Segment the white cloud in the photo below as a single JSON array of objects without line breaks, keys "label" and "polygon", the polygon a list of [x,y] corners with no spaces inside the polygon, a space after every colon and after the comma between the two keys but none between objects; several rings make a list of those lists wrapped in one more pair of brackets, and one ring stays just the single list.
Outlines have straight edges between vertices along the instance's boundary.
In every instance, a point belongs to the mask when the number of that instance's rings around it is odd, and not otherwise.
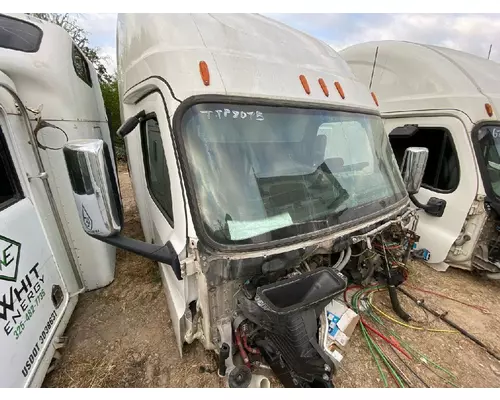
[{"label": "white cloud", "polygon": [[391,15],[389,20],[382,20],[377,23],[367,21],[357,27],[356,31],[344,37],[329,42],[332,47],[339,50],[356,43],[379,40],[404,40],[453,48],[487,58],[490,43],[494,46],[490,58],[495,61],[500,61],[500,16],[494,15],[458,15],[428,14],[422,15],[408,14],[406,15]]},{"label": "white cloud", "polygon": [[99,49],[99,54],[102,59],[103,63],[106,68],[108,73],[113,74],[116,72],[117,65],[116,52],[116,48],[112,46],[105,46]]},{"label": "white cloud", "polygon": [[117,13],[102,13],[100,14],[78,14],[77,18],[82,27],[83,28],[94,36],[102,36],[100,35],[112,36],[114,37],[116,29],[117,19]]}]

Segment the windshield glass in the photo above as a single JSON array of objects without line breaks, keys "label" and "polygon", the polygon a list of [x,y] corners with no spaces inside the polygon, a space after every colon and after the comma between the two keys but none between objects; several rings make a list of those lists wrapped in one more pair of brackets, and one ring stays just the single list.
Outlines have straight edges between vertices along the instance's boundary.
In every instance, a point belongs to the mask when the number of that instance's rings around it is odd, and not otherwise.
[{"label": "windshield glass", "polygon": [[184,114],[182,122],[182,136],[202,221],[209,236],[217,242],[224,244],[253,244],[288,238],[300,234],[309,233],[359,218],[381,210],[404,198],[406,192],[380,117],[358,113],[281,107],[216,104],[196,104]]},{"label": "windshield glass", "polygon": [[482,126],[478,132],[478,138],[479,146],[486,168],[489,180],[493,191],[496,196],[500,198],[500,126]]}]

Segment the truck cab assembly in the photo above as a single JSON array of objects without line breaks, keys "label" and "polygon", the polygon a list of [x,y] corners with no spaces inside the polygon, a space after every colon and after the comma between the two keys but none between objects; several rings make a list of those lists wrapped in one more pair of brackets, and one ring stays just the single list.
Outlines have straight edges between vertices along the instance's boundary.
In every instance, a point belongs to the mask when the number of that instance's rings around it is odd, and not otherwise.
[{"label": "truck cab assembly", "polygon": [[[7,120],[23,130],[22,138],[9,134],[0,149],[12,154],[27,198],[36,205],[32,220],[41,224],[47,258],[56,262],[43,264],[44,274],[62,278],[65,284],[45,297],[43,320],[30,324],[28,353],[15,362],[19,373],[10,376],[7,386],[39,385],[54,352],[54,347],[82,291],[106,286],[114,279],[115,247],[157,261],[180,356],[184,344],[197,340],[219,356],[218,373],[229,387],[269,387],[269,370],[287,387],[333,387],[337,366],[321,340],[329,325],[322,316],[326,306],[344,292],[349,282],[365,285],[377,280],[388,285],[393,309],[403,320],[408,317],[399,304],[395,288],[401,281],[401,270],[420,239],[417,232],[423,212],[410,204],[419,195],[429,151],[421,146],[408,146],[397,158],[392,150],[376,100],[332,47],[270,19],[257,15],[119,14],[117,26],[118,85],[122,124],[118,132],[126,144],[128,168],[145,238],[144,242],[123,235],[124,217],[114,154],[96,73],[62,30],[33,19],[10,16],[8,23],[24,23],[44,34],[29,50],[0,49],[10,56],[0,60],[1,110],[1,133],[10,132]],[[70,74],[64,88],[74,88],[75,93],[54,92],[53,100],[37,113],[30,111],[45,99],[44,84],[57,82],[58,66],[54,64],[47,78],[26,66],[49,61],[56,42],[68,50],[61,58]],[[438,217],[445,214],[450,201],[419,199],[422,210]],[[79,90],[84,102],[79,116],[68,101]],[[65,135],[59,147],[35,139],[53,139],[61,130]],[[10,279],[0,280],[2,293],[15,293]],[[0,209],[0,227],[17,204]],[[39,270],[23,264],[21,273],[38,277]],[[41,83],[30,90],[24,84],[26,75]],[[37,336],[38,330],[50,332],[50,341]],[[21,166],[30,165],[28,178]],[[385,253],[387,245],[396,250]]]}]

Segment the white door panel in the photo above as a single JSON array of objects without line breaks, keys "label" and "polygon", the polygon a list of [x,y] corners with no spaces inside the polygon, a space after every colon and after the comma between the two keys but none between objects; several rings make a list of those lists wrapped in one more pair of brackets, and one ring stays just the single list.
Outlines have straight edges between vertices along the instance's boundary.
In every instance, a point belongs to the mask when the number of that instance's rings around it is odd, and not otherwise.
[{"label": "white door panel", "polygon": [[[2,136],[1,151],[2,160],[0,164],[3,188],[0,199],[0,345],[2,354],[0,360],[0,387],[22,387],[28,385],[37,370],[45,352],[51,344],[52,337],[66,309],[69,296],[61,275],[40,216],[28,190],[24,189],[17,178],[25,174],[13,153],[7,147],[5,127],[0,132]],[[17,194],[12,196],[14,186]]]},{"label": "white door panel", "polygon": [[424,204],[433,196],[446,201],[446,207],[441,217],[432,216],[421,210],[417,233],[421,236],[417,247],[429,249],[430,253],[430,263],[440,263],[445,260],[452,245],[459,235],[477,192],[478,178],[475,166],[473,151],[470,144],[464,123],[459,118],[449,117],[418,116],[409,118],[392,118],[383,120],[388,134],[394,129],[407,124],[416,124],[420,127],[439,128],[445,128],[450,132],[458,156],[460,172],[458,187],[452,192],[444,192],[423,187],[415,196],[418,201]]},{"label": "white door panel", "polygon": [[[147,216],[148,221],[143,221],[143,226],[148,227],[145,236],[154,243],[163,245],[170,242],[177,255],[185,251],[187,239],[185,211],[179,174],[164,103],[161,96],[156,92],[149,95],[136,104],[134,112],[145,111],[147,115],[146,119],[141,124],[131,135],[136,135],[132,140],[136,143],[135,152],[140,149],[140,155],[135,154],[133,158],[136,182],[142,181],[144,197],[141,216]],[[189,300],[186,288],[188,277],[183,280],[178,280],[171,266],[160,263],[160,270],[167,297],[170,315],[180,353],[184,339],[185,327],[183,317]],[[138,178],[139,171],[143,171],[143,176]]]}]

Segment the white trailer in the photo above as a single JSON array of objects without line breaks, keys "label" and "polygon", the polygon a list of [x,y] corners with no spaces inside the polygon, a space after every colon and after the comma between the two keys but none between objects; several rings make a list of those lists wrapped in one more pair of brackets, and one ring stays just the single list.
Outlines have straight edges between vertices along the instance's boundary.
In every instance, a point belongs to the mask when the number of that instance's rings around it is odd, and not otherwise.
[{"label": "white trailer", "polygon": [[[200,340],[207,349],[219,353],[219,373],[233,387],[268,385],[258,366],[266,362],[286,387],[329,387],[336,365],[317,339],[318,330],[326,328],[317,322],[328,302],[346,287],[344,272],[366,279],[383,263],[378,257],[366,256],[373,240],[400,233],[408,247],[412,242],[411,230],[404,229],[414,215],[405,185],[413,192],[418,190],[427,152],[417,148],[407,149],[402,180],[375,102],[364,85],[356,79],[345,62],[330,46],[284,25],[257,15],[120,14],[118,18],[117,49],[120,102],[123,125],[118,132],[125,138],[130,173],[146,242],[122,236],[122,210],[115,171],[111,167],[108,146],[101,140],[69,141],[64,150],[83,229],[92,237],[158,261],[179,351],[184,343]],[[390,291],[396,293],[388,271]]]},{"label": "white trailer", "polygon": [[10,15],[0,14],[0,350],[0,387],[17,387],[40,386],[58,348],[64,345],[62,336],[77,302],[79,293],[108,285],[114,278],[115,248],[86,235],[80,224],[63,155],[62,148],[66,142],[79,138],[104,140],[111,147],[110,135],[98,79],[95,71],[65,31],[58,26],[19,14]]},{"label": "white trailer", "polygon": [[500,279],[500,254],[499,250],[500,208],[500,64],[474,55],[446,48],[402,41],[382,41],[357,44],[340,52],[358,78],[376,94],[386,129],[396,156],[400,160],[408,146],[421,146],[429,149],[429,158],[420,192],[413,197],[417,204],[434,203],[421,217],[417,232],[420,236],[419,247],[429,251],[428,265],[442,272],[450,266],[477,271],[492,278]]}]

